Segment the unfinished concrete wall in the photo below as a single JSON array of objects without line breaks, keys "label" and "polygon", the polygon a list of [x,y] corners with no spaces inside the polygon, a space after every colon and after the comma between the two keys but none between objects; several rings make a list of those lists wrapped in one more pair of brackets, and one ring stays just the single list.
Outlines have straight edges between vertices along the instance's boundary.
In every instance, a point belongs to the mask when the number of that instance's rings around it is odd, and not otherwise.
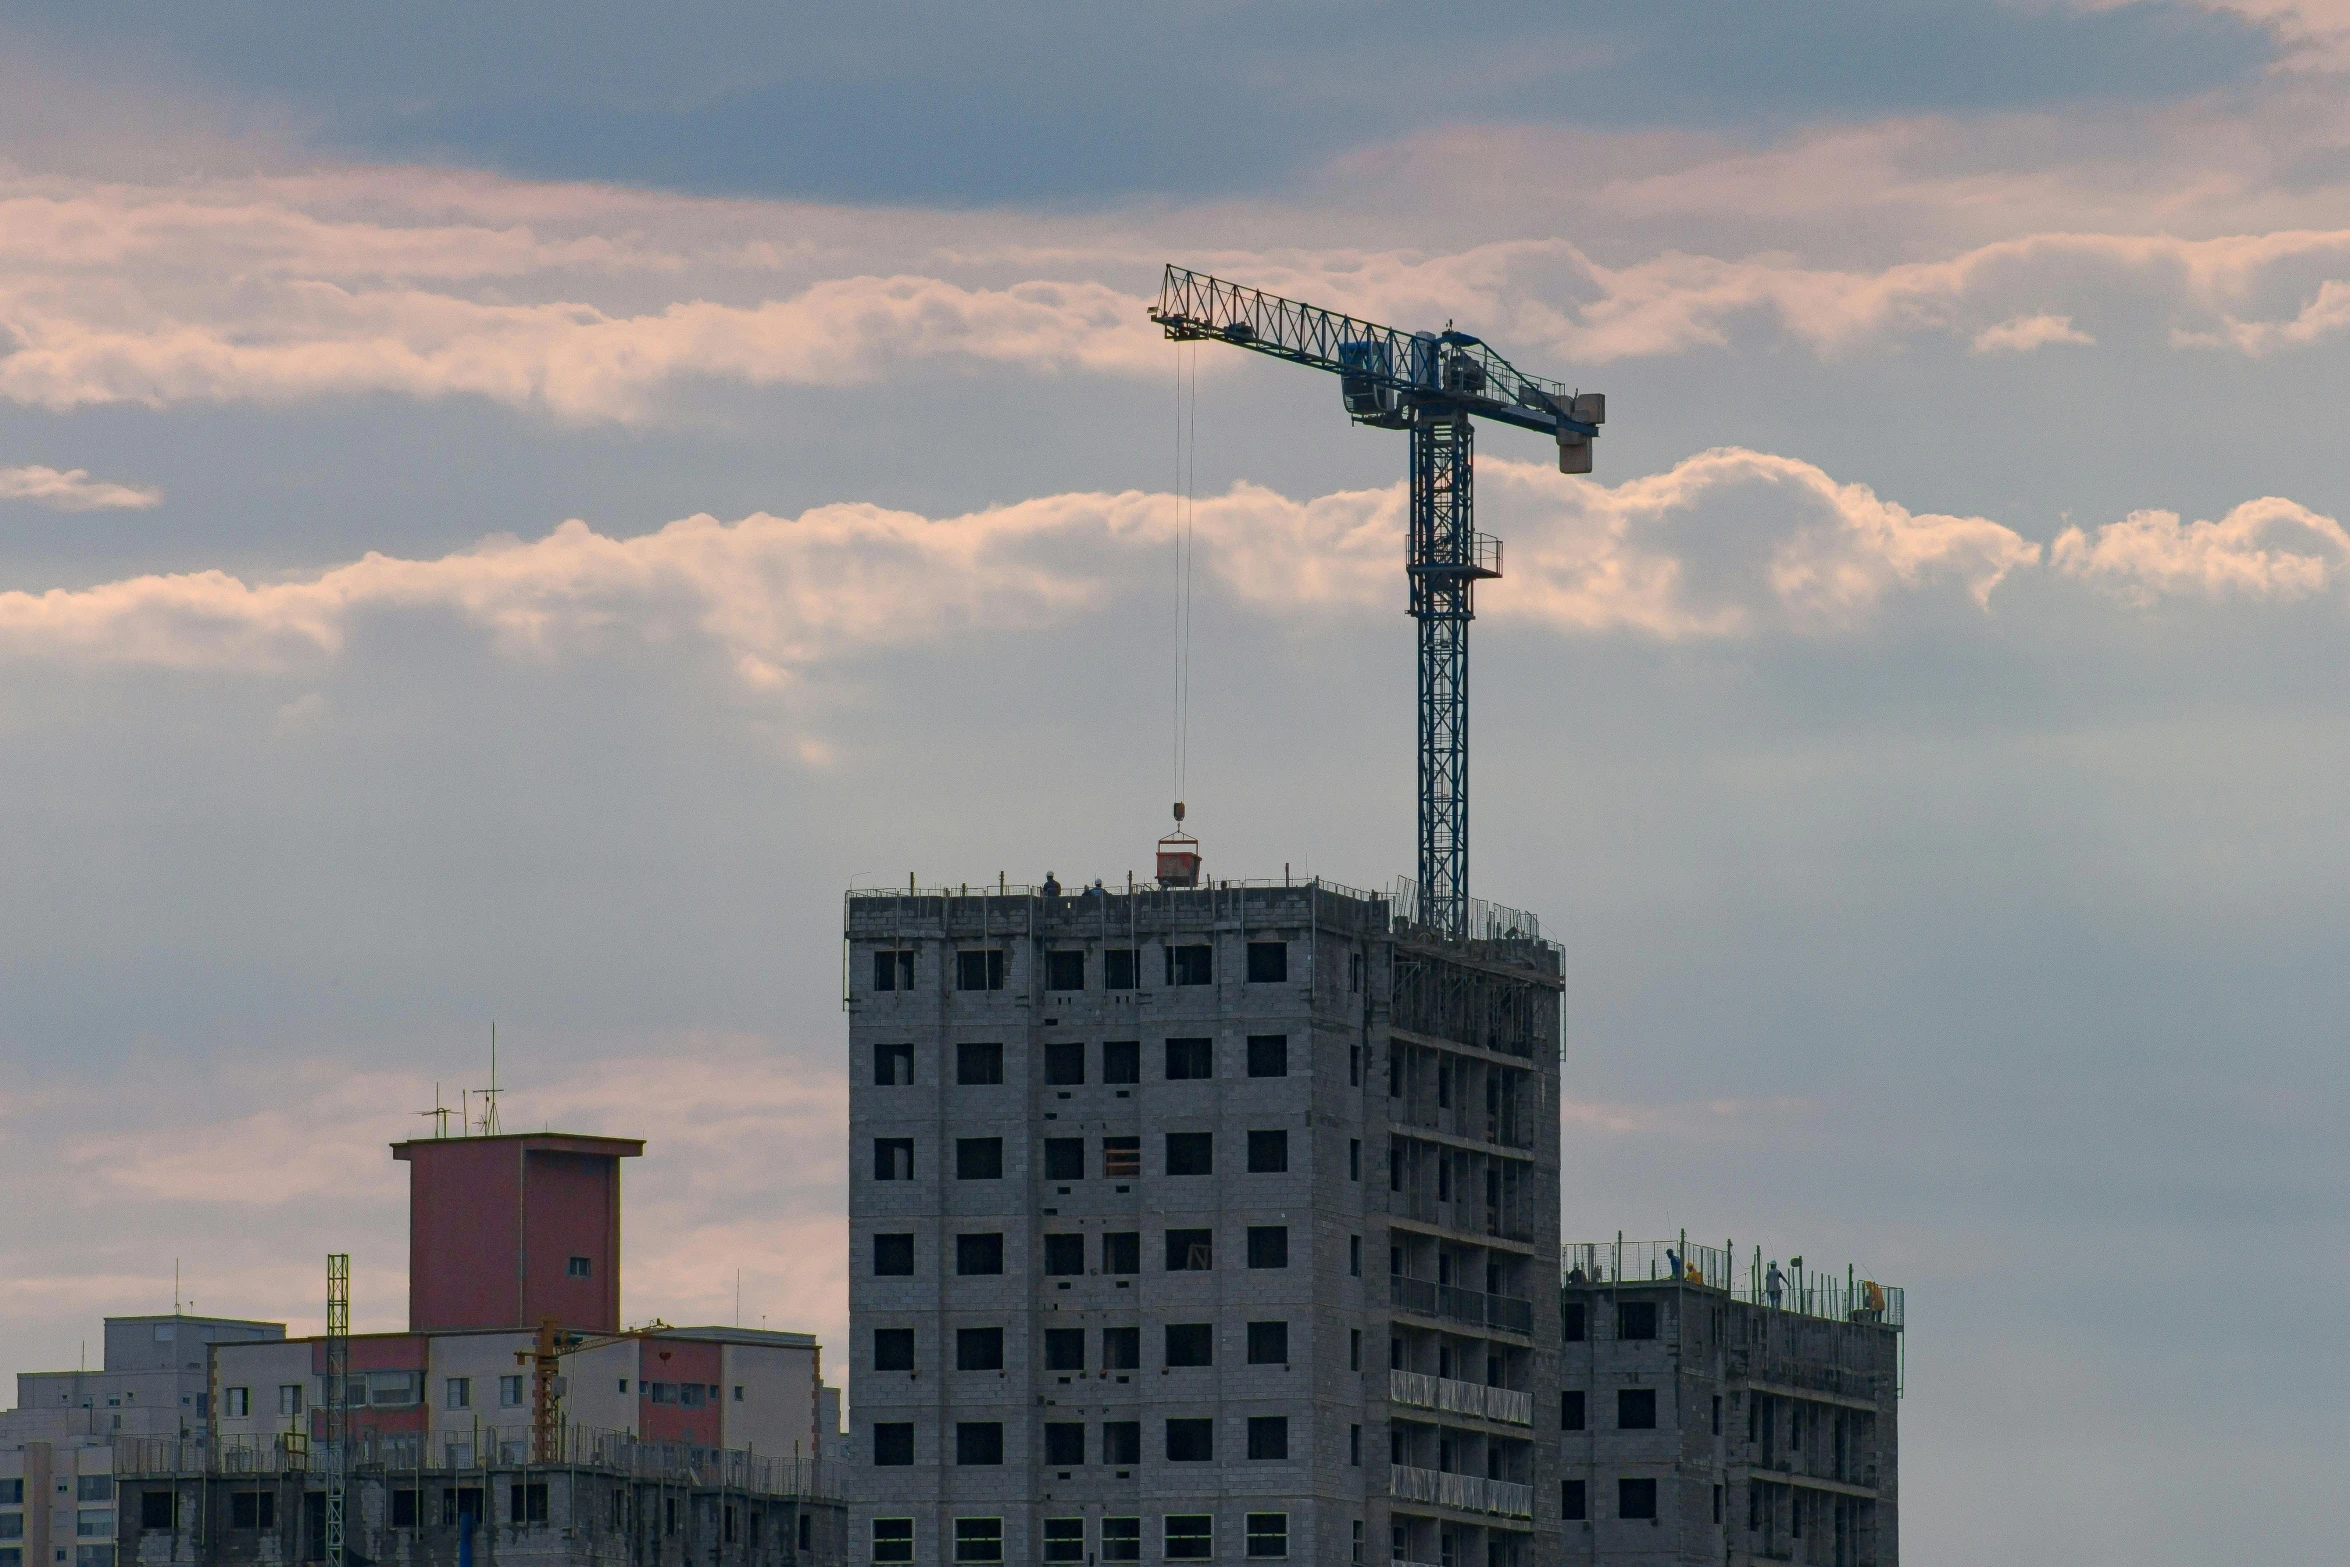
[{"label": "unfinished concrete wall", "polygon": [[[1549,1373],[1536,1348],[1556,1313],[1556,952],[1537,943],[1403,944],[1417,1023],[1402,1060],[1387,1034],[1399,950],[1383,901],[1300,885],[1068,896],[850,898],[852,1554],[860,1561],[1236,1560],[1277,1550],[1297,1562],[1383,1562],[1401,1548],[1505,1567],[1548,1563],[1536,1480],[1548,1458],[1521,1409],[1479,1394],[1489,1376],[1530,1404]],[[1397,1357],[1426,1359],[1430,1373],[1391,1406]],[[1485,1116],[1488,1073],[1521,1118]]]}]

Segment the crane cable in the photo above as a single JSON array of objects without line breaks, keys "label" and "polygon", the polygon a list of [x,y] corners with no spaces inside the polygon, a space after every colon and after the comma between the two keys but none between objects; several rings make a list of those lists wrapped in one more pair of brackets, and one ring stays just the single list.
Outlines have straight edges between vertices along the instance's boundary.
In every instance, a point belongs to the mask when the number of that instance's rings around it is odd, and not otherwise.
[{"label": "crane cable", "polygon": [[[1179,802],[1186,798],[1188,759],[1188,707],[1190,691],[1192,568],[1194,553],[1194,490],[1196,461],[1197,344],[1175,344],[1175,476],[1181,526],[1176,551],[1175,672],[1173,722],[1173,766],[1174,798]],[[1192,356],[1187,376],[1184,355],[1187,345]]]}]

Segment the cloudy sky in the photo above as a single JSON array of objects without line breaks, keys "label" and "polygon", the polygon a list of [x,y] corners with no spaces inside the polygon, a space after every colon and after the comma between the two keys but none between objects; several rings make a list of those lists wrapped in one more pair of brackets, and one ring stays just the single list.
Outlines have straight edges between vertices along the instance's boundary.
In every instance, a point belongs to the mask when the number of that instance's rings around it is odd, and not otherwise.
[{"label": "cloudy sky", "polygon": [[890,5],[843,7],[410,4],[397,12],[226,0],[210,7],[0,9],[0,1100],[0,1372],[69,1365],[104,1313],[167,1309],[175,1258],[198,1310],[318,1323],[323,1252],[353,1252],[360,1326],[403,1321],[405,1186],[384,1147],[485,1076],[496,1019],[508,1121],[646,1136],[628,1207],[630,1316],[759,1321],[843,1338],[839,895],[851,883],[1115,876],[1143,867],[1170,797],[1176,558],[1188,472],[1197,555],[1188,794],[1213,870],[1383,884],[1410,865],[1412,740],[1398,438],[1349,427],[1325,379],[1215,347],[1193,350],[1185,464],[1175,356],[1143,314],[1168,259],[1414,328],[1458,321],[1529,369],[1610,396],[1596,475],[1562,479],[1533,436],[1484,436],[1479,521],[1509,546],[1476,630],[1475,890],[1537,911],[1568,947],[1568,1236],[1701,1234],[1908,1286],[1903,1542],[1916,1563],[2335,1561],[2345,1524],[2342,1315],[2350,897],[2350,597],[2350,5],[2046,1],[1605,7]]}]

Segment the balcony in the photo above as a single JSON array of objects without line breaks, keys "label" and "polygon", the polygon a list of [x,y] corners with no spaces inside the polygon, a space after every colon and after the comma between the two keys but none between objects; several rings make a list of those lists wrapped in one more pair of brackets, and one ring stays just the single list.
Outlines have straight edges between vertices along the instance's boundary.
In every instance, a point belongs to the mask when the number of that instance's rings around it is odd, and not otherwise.
[{"label": "balcony", "polygon": [[1522,1519],[1532,1518],[1533,1490],[1529,1485],[1391,1463],[1390,1496],[1396,1500],[1443,1506],[1465,1511]]},{"label": "balcony", "polygon": [[1389,1400],[1396,1404],[1523,1426],[1532,1425],[1532,1399],[1530,1393],[1401,1370],[1390,1370]]},{"label": "balcony", "polygon": [[1490,1327],[1521,1334],[1532,1333],[1532,1302],[1458,1288],[1398,1274],[1391,1276],[1391,1306],[1425,1316],[1441,1317],[1476,1327]]}]

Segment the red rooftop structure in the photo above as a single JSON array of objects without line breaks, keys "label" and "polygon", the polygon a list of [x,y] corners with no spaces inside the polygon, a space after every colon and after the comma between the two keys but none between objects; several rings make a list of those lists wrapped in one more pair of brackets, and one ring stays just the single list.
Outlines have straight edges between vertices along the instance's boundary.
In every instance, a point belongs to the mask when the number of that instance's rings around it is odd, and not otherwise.
[{"label": "red rooftop structure", "polygon": [[393,1157],[411,1164],[410,1331],[534,1328],[549,1317],[564,1327],[592,1333],[615,1333],[620,1327],[620,1159],[642,1155],[643,1140],[568,1134],[524,1134],[414,1140],[392,1145]]}]

